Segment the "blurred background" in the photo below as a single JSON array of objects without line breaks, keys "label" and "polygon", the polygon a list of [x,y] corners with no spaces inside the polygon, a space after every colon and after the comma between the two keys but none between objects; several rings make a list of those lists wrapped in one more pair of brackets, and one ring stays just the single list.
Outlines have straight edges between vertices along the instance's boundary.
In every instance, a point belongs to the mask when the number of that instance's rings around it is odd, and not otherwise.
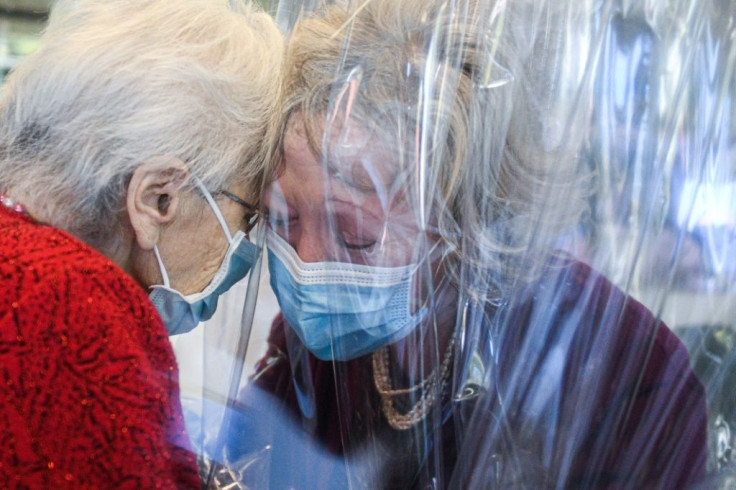
[{"label": "blurred background", "polygon": [[0,5],[0,76],[4,77],[20,58],[34,50],[37,45],[39,36],[47,17],[50,0],[31,0],[15,1],[1,0]]}]

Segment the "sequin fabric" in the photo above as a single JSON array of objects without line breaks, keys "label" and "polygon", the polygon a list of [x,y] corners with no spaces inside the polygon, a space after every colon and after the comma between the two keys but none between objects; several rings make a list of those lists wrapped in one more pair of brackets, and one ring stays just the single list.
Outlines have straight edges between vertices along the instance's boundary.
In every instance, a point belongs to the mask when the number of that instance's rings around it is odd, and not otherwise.
[{"label": "sequin fabric", "polygon": [[143,290],[112,262],[72,236],[0,206],[0,488],[199,488],[195,461],[185,432],[179,399],[178,370],[165,328]]}]

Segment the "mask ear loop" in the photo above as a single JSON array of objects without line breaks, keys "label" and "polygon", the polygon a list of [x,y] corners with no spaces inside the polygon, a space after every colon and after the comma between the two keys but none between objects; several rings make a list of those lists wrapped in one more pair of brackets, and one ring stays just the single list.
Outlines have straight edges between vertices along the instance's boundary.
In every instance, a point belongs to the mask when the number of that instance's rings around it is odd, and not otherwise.
[{"label": "mask ear loop", "polygon": [[169,278],[164,265],[157,245],[154,245],[154,253],[159,265],[160,272],[162,276],[163,282],[163,286],[170,287]]},{"label": "mask ear loop", "polygon": [[[233,240],[223,216],[218,206],[209,192],[198,177],[193,176],[194,183],[207,201],[215,215],[225,234],[229,244],[231,244]],[[170,283],[169,278],[158,248],[157,245],[154,245],[154,253],[158,263],[163,282],[163,286],[170,287]]]},{"label": "mask ear loop", "polygon": [[218,206],[209,192],[198,177],[193,176],[194,183],[203,195],[207,201],[218,220],[227,238],[229,244],[231,244],[233,240],[232,236],[229,231],[227,224]]}]

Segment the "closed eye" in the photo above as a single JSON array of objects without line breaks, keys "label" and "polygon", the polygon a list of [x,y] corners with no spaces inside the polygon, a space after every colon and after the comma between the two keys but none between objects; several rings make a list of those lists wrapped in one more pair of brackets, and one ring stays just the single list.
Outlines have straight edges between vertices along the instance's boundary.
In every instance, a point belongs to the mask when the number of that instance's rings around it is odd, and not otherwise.
[{"label": "closed eye", "polygon": [[351,243],[343,239],[343,246],[348,249],[353,250],[368,250],[372,248],[376,243],[376,241],[371,241],[360,243]]},{"label": "closed eye", "polygon": [[377,243],[374,235],[365,225],[360,218],[353,213],[343,213],[338,215],[336,222],[339,239],[344,247],[349,250],[355,250],[366,251],[372,248]]}]

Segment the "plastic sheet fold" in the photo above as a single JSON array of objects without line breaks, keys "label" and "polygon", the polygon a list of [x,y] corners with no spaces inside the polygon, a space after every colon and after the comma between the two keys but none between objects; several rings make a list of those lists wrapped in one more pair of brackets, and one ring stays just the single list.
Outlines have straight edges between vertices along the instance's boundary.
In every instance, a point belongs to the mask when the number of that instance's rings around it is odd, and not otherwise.
[{"label": "plastic sheet fold", "polygon": [[[263,234],[271,286],[281,308],[268,333],[268,346],[249,344],[246,327],[240,340],[205,339],[205,345],[236,345],[228,369],[215,368],[220,353],[205,363],[204,386],[217,385],[219,410],[205,430],[207,487],[214,488],[725,488],[734,482],[736,331],[736,76],[736,5],[726,1],[649,0],[645,1],[366,0],[319,5],[289,1],[274,3],[272,11],[289,35],[277,154],[264,198]],[[266,350],[252,371],[244,363],[246,348]],[[247,310],[254,308],[255,294],[248,294]]]}]

